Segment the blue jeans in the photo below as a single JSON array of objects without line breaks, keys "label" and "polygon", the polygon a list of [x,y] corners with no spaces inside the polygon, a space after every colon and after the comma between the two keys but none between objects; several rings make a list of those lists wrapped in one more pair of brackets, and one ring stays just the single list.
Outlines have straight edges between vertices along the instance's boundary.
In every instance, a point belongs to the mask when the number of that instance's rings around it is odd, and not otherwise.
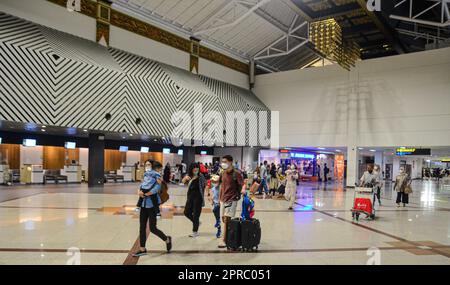
[{"label": "blue jeans", "polygon": [[219,229],[221,224],[220,213],[220,204],[218,203],[214,203],[213,212],[216,220],[216,224]]},{"label": "blue jeans", "polygon": [[263,187],[264,189],[264,191],[267,195],[269,191],[266,180],[266,178],[263,178],[262,177],[260,186],[259,190],[259,194],[261,194]]}]

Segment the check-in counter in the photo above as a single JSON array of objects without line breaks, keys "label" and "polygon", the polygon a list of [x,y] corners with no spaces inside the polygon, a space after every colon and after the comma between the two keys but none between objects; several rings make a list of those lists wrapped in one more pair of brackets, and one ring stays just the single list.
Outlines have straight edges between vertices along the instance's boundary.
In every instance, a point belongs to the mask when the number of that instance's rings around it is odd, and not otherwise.
[{"label": "check-in counter", "polygon": [[123,181],[126,182],[130,182],[134,181],[135,177],[135,168],[134,166],[130,166],[124,165],[117,171],[117,175],[119,175],[123,176]]},{"label": "check-in counter", "polygon": [[61,171],[61,175],[67,176],[67,182],[70,183],[81,183],[82,179],[82,166],[80,165],[66,165]]},{"label": "check-in counter", "polygon": [[44,179],[44,175],[43,166],[41,165],[32,165],[26,164],[21,167],[20,172],[20,179],[21,183],[26,184],[42,184]]},{"label": "check-in counter", "polygon": [[0,184],[4,184],[9,182],[9,166],[7,165],[0,165]]}]

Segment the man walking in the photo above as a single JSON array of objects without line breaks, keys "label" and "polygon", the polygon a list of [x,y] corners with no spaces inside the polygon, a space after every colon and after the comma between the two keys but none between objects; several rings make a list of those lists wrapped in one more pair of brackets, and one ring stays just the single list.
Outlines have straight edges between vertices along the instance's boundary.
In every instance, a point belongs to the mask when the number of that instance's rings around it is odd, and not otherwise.
[{"label": "man walking", "polygon": [[240,200],[242,187],[244,183],[242,174],[234,168],[233,163],[233,157],[229,155],[225,155],[222,159],[221,167],[223,170],[220,176],[221,187],[220,190],[220,210],[223,223],[224,223],[223,240],[219,246],[219,248],[226,248],[227,232],[227,225],[234,216],[235,218],[238,201]]}]

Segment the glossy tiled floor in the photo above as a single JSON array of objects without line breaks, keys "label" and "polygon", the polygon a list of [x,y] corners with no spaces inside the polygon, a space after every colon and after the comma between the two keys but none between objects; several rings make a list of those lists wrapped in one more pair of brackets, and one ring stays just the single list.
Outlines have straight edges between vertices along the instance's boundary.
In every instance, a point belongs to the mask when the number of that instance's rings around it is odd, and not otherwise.
[{"label": "glossy tiled floor", "polygon": [[369,261],[378,259],[383,264],[450,264],[450,189],[439,187],[436,182],[418,181],[413,184],[415,191],[407,208],[398,208],[394,205],[391,185],[387,185],[383,192],[382,206],[378,208],[377,217],[375,221],[362,220],[353,224],[350,211],[354,190],[345,191],[340,184],[303,184],[299,186],[297,204],[294,212],[287,211],[287,202],[282,200],[256,199],[256,216],[262,223],[262,240],[259,253],[234,253],[218,249],[213,226],[213,214],[206,206],[201,218],[200,237],[193,239],[188,237],[192,226],[181,213],[185,202],[185,189],[177,186],[171,187],[171,199],[163,210],[163,218],[158,225],[165,233],[173,236],[174,247],[172,254],[165,254],[163,242],[151,235],[147,243],[150,255],[136,259],[130,258],[129,253],[138,238],[138,218],[132,207],[136,202],[136,184],[108,184],[101,190],[90,190],[85,185],[29,186],[0,187],[0,264],[67,264],[78,260],[82,264],[291,264],[365,264]]}]

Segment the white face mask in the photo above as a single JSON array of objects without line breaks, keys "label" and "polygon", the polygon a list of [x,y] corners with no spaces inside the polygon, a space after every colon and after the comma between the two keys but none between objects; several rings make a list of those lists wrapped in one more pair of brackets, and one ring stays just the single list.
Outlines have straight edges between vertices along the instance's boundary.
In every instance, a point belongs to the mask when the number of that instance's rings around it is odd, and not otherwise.
[{"label": "white face mask", "polygon": [[295,170],[295,166],[291,166],[291,168],[290,166],[291,170]]},{"label": "white face mask", "polygon": [[146,166],[145,169],[145,171],[150,171],[153,169],[149,166]]},{"label": "white face mask", "polygon": [[227,170],[229,167],[230,166],[226,163],[222,163],[221,165],[222,169]]},{"label": "white face mask", "polygon": [[400,173],[403,174],[404,173],[404,169],[400,169]]}]

